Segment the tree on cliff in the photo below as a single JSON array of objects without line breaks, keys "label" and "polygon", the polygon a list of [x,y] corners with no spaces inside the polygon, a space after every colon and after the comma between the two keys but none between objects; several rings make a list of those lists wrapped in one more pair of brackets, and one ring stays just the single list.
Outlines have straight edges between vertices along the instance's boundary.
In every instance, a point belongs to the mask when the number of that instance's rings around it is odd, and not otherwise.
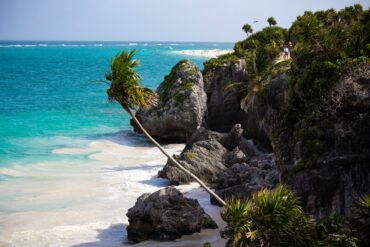
[{"label": "tree on cliff", "polygon": [[246,24],[242,27],[242,29],[247,35],[248,37],[249,35],[249,34],[253,32],[253,30],[251,26],[252,25]]},{"label": "tree on cliff", "polygon": [[274,17],[270,17],[267,19],[267,23],[268,22],[270,27],[273,26],[275,26],[277,23]]},{"label": "tree on cliff", "polygon": [[227,204],[196,176],[185,168],[168,153],[163,148],[144,128],[136,117],[133,111],[139,108],[147,109],[149,107],[157,104],[158,98],[157,94],[148,88],[142,87],[140,83],[141,78],[139,74],[135,71],[135,67],[139,66],[139,61],[133,58],[137,50],[132,50],[131,52],[123,51],[121,54],[117,55],[111,65],[111,71],[105,75],[106,79],[111,82],[110,87],[107,91],[109,101],[113,102],[115,101],[119,103],[125,111],[129,113],[135,123],[151,142],[174,164],[181,170],[190,176],[195,180],[212,196],[223,205]]}]

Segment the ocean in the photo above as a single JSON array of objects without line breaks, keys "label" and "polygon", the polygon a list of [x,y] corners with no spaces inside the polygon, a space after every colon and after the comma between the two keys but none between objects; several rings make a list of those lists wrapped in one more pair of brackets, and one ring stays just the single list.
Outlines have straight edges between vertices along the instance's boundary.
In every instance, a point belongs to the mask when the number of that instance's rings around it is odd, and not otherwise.
[{"label": "ocean", "polygon": [[[139,49],[136,58],[142,62],[138,70],[143,79],[143,85],[155,89],[174,65],[181,59],[188,58],[202,68],[206,57],[190,56],[180,52],[186,50],[232,49],[232,43],[135,42],[100,42],[0,41],[0,229],[0,246],[121,246],[126,241],[124,228],[128,223],[125,213],[142,193],[153,192],[169,183],[165,180],[156,178],[155,174],[167,161],[145,138],[132,132],[127,114],[116,104],[108,103],[106,93],[107,85],[98,81],[104,79],[104,75],[109,69],[111,60],[122,50]],[[205,204],[209,203],[202,191],[194,186],[184,187],[184,191],[191,190]],[[179,153],[183,149],[183,144],[166,145],[168,152]],[[185,241],[200,241],[189,238]],[[203,238],[208,239],[207,233]]]}]

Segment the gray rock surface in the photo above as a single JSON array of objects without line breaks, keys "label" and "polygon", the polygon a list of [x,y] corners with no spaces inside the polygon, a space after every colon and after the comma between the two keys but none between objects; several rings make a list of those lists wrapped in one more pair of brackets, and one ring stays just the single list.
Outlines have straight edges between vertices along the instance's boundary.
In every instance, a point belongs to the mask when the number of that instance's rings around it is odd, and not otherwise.
[{"label": "gray rock surface", "polygon": [[253,139],[260,147],[269,152],[273,151],[272,144],[272,128],[274,119],[273,117],[283,104],[284,104],[286,96],[286,91],[287,83],[288,79],[286,74],[281,74],[271,79],[265,93],[258,94],[252,97],[245,108],[244,111],[242,124],[246,134],[247,138]]},{"label": "gray rock surface", "polygon": [[323,218],[333,214],[339,214],[348,216],[352,214],[355,203],[360,195],[370,193],[370,68],[370,64],[356,68],[349,73],[330,90],[324,97],[319,109],[322,115],[310,123],[301,120],[295,123],[293,131],[282,130],[275,139],[274,149],[278,168],[282,182],[292,187],[300,197],[306,211],[318,218]]},{"label": "gray rock surface", "polygon": [[207,96],[207,105],[208,111],[207,124],[209,129],[212,130],[222,132],[228,132],[236,123],[240,123],[243,111],[240,108],[240,101],[243,96],[238,88],[233,88],[225,91],[225,86],[231,83],[238,82],[247,81],[246,68],[245,59],[240,59],[235,62],[229,62],[218,68],[207,76],[204,76],[205,88]]},{"label": "gray rock surface", "polygon": [[[208,140],[200,141],[193,144],[191,148],[182,152],[181,155],[177,156],[175,154],[175,159],[180,162],[183,166],[194,174],[203,181],[209,184],[211,184],[216,180],[217,174],[226,168],[225,163],[225,157],[228,152],[226,148],[222,146],[219,142],[213,139]],[[159,177],[165,178],[170,180],[174,184],[184,184],[194,181],[191,177],[186,174],[175,165],[172,162],[168,161],[163,169],[158,173]]]},{"label": "gray rock surface", "polygon": [[204,211],[200,206],[197,200],[185,198],[180,191],[173,187],[167,187],[151,194],[147,193],[138,198],[134,206],[128,210],[127,216],[129,220],[129,225],[127,228],[128,240],[135,242],[139,242],[151,239],[152,240],[164,241],[173,240],[179,238],[183,235],[189,235],[198,232],[202,229],[214,229],[218,228],[217,224]]},{"label": "gray rock surface", "polygon": [[[236,124],[229,133],[219,133],[201,128],[198,129],[189,140],[183,152],[179,155],[174,155],[175,159],[181,163],[186,168],[206,183],[211,184],[215,182],[218,174],[234,162],[246,160],[246,156],[237,147],[243,138],[242,135],[243,131],[240,125]],[[158,174],[159,177],[169,179],[174,184],[182,184],[194,181],[191,177],[187,175],[174,164],[172,162],[168,161],[163,169]],[[233,154],[237,154],[234,158]]]},{"label": "gray rock surface", "polygon": [[[182,60],[172,68],[170,74],[166,76],[164,80],[160,85],[157,90],[159,97],[159,105],[147,110],[139,110],[136,115],[139,120],[146,130],[154,137],[158,139],[178,142],[187,140],[203,122],[205,116],[207,112],[206,100],[206,95],[204,91],[204,87],[203,78],[201,73],[194,63],[192,63],[187,60]],[[135,128],[136,132],[139,129]],[[136,126],[132,123],[134,127]]]},{"label": "gray rock surface", "polygon": [[[252,158],[251,160],[244,163],[237,163],[219,173],[216,183],[216,193],[220,195],[223,199],[238,198],[247,199],[255,192],[265,188],[274,188],[279,181],[278,177],[278,172],[275,165],[274,154],[263,154]],[[218,204],[214,199],[211,199],[212,203]]]}]

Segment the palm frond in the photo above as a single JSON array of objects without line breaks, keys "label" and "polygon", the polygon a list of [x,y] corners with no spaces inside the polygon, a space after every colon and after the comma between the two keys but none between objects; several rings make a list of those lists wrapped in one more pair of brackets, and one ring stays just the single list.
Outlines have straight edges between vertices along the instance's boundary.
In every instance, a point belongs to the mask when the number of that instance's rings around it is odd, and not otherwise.
[{"label": "palm frond", "polygon": [[145,109],[152,106],[156,105],[158,101],[158,97],[156,93],[149,89],[141,86],[141,79],[140,75],[136,72],[135,68],[140,65],[139,60],[133,59],[137,51],[133,50],[129,52],[123,51],[115,57],[111,65],[111,71],[106,73],[105,76],[106,79],[111,82],[110,88],[107,90],[108,98],[111,102],[116,101],[132,109],[141,108]]}]

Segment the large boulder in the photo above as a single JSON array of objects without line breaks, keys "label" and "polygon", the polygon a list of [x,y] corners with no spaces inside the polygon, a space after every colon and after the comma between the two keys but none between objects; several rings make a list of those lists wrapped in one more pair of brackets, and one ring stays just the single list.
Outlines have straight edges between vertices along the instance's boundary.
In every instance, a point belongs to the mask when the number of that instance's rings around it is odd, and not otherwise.
[{"label": "large boulder", "polygon": [[182,60],[173,67],[171,72],[165,78],[158,88],[157,92],[159,96],[159,104],[147,110],[139,110],[136,115],[139,120],[149,134],[158,139],[172,141],[186,141],[195,131],[202,124],[207,111],[206,100],[206,95],[204,91],[203,78],[201,73],[194,63],[187,60]]},{"label": "large boulder", "polygon": [[216,229],[218,226],[200,206],[197,200],[185,198],[180,191],[173,187],[167,187],[169,188],[162,189],[152,194],[147,193],[138,198],[136,203],[133,207],[129,209],[127,215],[129,222],[127,229],[127,239],[134,242],[139,242],[151,239],[160,241],[173,240],[179,238],[183,235],[189,235],[199,231],[205,228],[212,229]]},{"label": "large boulder", "polygon": [[[282,182],[290,185],[301,199],[306,211],[317,218],[323,218],[333,214],[351,216],[356,202],[360,196],[370,192],[370,68],[370,64],[356,67],[334,85],[322,98],[320,105],[315,110],[321,114],[313,120],[308,121],[302,118],[294,124],[293,129],[288,128],[284,118],[277,118],[277,133],[274,139],[274,148],[277,164]],[[305,92],[297,92],[303,94]]]},{"label": "large boulder", "polygon": [[226,87],[232,83],[248,81],[247,80],[245,59],[239,59],[235,61],[230,61],[215,68],[211,71],[204,74],[205,89],[207,96],[207,105],[208,109],[207,124],[208,128],[215,131],[224,132],[228,132],[236,123],[240,123],[242,118],[242,111],[240,108],[240,101],[243,96],[240,90],[236,87],[225,90]]},{"label": "large boulder", "polygon": [[[217,176],[222,170],[226,169],[225,162],[226,155],[228,151],[218,141],[214,139],[199,141],[193,144],[189,150],[184,150],[179,156],[175,155],[174,158],[182,164],[186,169],[190,171],[203,181],[209,184],[211,184],[216,180]],[[166,164],[164,168],[158,173],[159,177],[169,179],[171,183],[176,184],[186,184],[195,180],[188,175],[187,175],[174,164],[169,160]]]},{"label": "large boulder", "polygon": [[[241,143],[243,131],[239,123],[233,127],[229,133],[219,133],[201,128],[198,129],[189,140],[183,152],[179,155],[175,155],[174,158],[182,164],[186,168],[206,183],[211,184],[215,182],[219,173],[227,168],[233,162],[237,162],[246,160],[246,156],[238,147],[239,143]],[[169,179],[174,184],[185,184],[193,181],[193,178],[186,174],[169,160],[163,169],[158,173],[159,177]]]}]

